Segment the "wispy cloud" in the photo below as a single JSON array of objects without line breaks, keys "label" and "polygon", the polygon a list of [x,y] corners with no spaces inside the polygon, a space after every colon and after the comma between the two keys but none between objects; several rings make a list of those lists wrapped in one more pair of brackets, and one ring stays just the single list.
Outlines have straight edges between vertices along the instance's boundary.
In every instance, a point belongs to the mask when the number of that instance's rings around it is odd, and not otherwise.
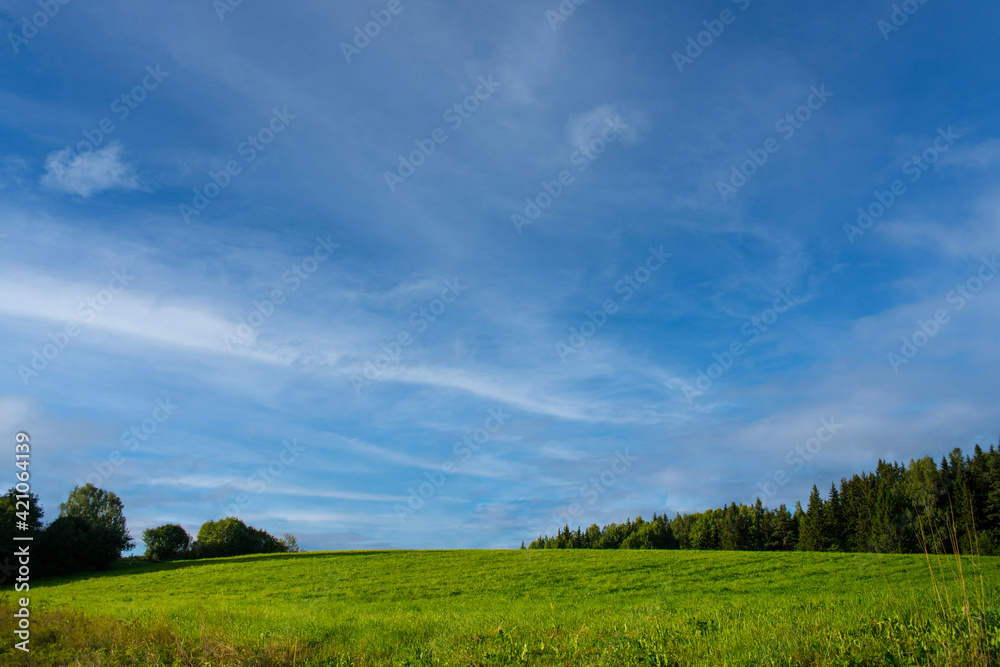
[{"label": "wispy cloud", "polygon": [[[17,385],[18,366],[49,367],[0,401],[0,425],[52,442],[34,454],[51,473],[37,482],[49,508],[122,446],[121,435],[148,417],[157,399],[171,396],[182,407],[108,480],[138,525],[158,520],[206,521],[245,486],[254,462],[272,462],[286,437],[317,444],[250,509],[250,520],[314,535],[313,547],[366,543],[399,546],[519,545],[527,527],[548,528],[547,508],[563,506],[625,446],[643,461],[580,520],[583,524],[664,510],[664,500],[698,510],[742,497],[825,417],[842,418],[851,428],[796,478],[809,485],[853,473],[880,457],[920,456],[996,435],[998,283],[986,284],[898,376],[885,357],[971,278],[981,255],[1000,251],[996,173],[1000,127],[988,93],[998,88],[998,46],[983,22],[934,22],[931,41],[913,21],[885,45],[863,4],[787,3],[727,28],[681,76],[672,61],[707,15],[698,3],[587,4],[554,32],[538,4],[523,0],[470,7],[429,0],[397,17],[348,65],[339,47],[371,13],[364,3],[292,3],[281,13],[246,2],[223,23],[194,1],[151,6],[111,0],[99,11],[62,14],[5,72],[0,137],[9,149],[0,162],[0,369]],[[511,414],[509,425],[460,469],[404,531],[387,504],[439,466],[491,408]],[[843,232],[898,179],[908,188],[855,244]],[[349,381],[388,351],[394,358],[360,397]],[[638,267],[650,244],[673,253],[669,268],[648,277]],[[400,155],[420,169],[395,193],[387,192],[383,172],[400,167]],[[718,376],[693,405],[676,386],[702,372]],[[147,93],[145,64],[160,63],[176,83]],[[177,211],[197,190],[210,203],[190,226]],[[280,137],[264,126],[274,107],[298,117]],[[469,289],[443,309],[441,281],[458,277]],[[37,356],[55,352],[70,321],[82,327],[57,362]],[[949,122],[963,134],[945,153],[930,149]],[[321,265],[309,259],[320,235],[340,247]],[[799,305],[771,319],[776,290],[789,290]],[[723,203],[716,182],[746,176],[737,196]],[[802,106],[819,84],[834,93],[820,111]],[[478,76],[503,82],[487,102],[475,97]],[[513,213],[538,215],[527,235],[512,230]],[[617,120],[626,126],[607,147],[596,141]],[[109,290],[113,270],[135,276],[124,289]],[[578,351],[563,364],[555,346],[572,338]],[[77,155],[83,137],[97,139],[98,150]],[[598,313],[610,298],[619,310],[606,321]],[[729,362],[733,342],[749,346]]]},{"label": "wispy cloud", "polygon": [[109,190],[135,190],[140,187],[133,167],[124,161],[124,150],[118,142],[112,142],[103,148],[81,154],[76,152],[70,147],[51,153],[47,158],[45,163],[46,173],[42,176],[41,183],[49,188],[75,194],[85,198]]},{"label": "wispy cloud", "polygon": [[627,141],[633,142],[638,139],[638,129],[636,125],[641,117],[635,114],[623,117],[622,112],[614,106],[605,104],[570,118],[566,127],[567,137],[572,148],[577,149],[589,147],[592,142],[599,138],[610,127],[618,127],[618,123],[623,125],[622,138]]}]

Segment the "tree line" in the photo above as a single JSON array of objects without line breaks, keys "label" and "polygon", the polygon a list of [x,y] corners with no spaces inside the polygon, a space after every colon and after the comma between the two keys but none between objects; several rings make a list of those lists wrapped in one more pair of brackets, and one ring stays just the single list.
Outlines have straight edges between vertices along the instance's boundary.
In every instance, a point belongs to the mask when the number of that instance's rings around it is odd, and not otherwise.
[{"label": "tree line", "polygon": [[[17,545],[30,544],[30,579],[109,569],[136,545],[126,525],[123,503],[117,495],[88,483],[82,487],[75,487],[59,507],[59,517],[43,526],[44,511],[36,494],[29,494],[28,510],[24,510],[24,500],[18,507],[18,493],[12,487],[0,500],[0,584],[12,581],[11,573],[18,569],[13,547],[15,535],[32,538],[31,542],[21,541]],[[235,556],[249,554],[294,552],[299,550],[296,537],[290,533],[279,539],[262,530],[248,526],[236,517],[205,522],[194,539],[179,524],[167,524],[143,531],[142,538],[146,548],[145,558],[154,561]]]},{"label": "tree line", "polygon": [[554,536],[540,536],[527,547],[533,549],[591,548],[596,549],[665,549],[914,553],[918,552],[1000,554],[1000,451],[991,446],[987,453],[977,444],[972,457],[964,456],[958,447],[937,464],[930,455],[906,465],[879,460],[875,471],[841,479],[839,486],[833,482],[825,499],[814,484],[805,510],[798,501],[792,513],[782,504],[776,509],[768,509],[758,497],[754,505],[735,504],[694,514],[678,514],[672,519],[654,513],[651,522],[639,517],[601,527],[594,523],[584,531],[565,526]]}]

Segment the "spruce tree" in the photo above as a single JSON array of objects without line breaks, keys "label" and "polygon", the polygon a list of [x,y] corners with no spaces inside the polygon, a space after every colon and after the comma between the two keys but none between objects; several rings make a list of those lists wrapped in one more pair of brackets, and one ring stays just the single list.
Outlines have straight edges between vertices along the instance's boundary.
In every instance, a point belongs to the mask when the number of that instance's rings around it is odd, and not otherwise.
[{"label": "spruce tree", "polygon": [[822,527],[823,502],[816,486],[814,483],[809,499],[808,507],[800,522],[800,530],[799,545],[801,550],[808,551],[819,551],[824,549]]},{"label": "spruce tree", "polygon": [[821,528],[824,550],[843,551],[843,520],[840,496],[835,484],[831,484],[828,500],[823,506]]}]

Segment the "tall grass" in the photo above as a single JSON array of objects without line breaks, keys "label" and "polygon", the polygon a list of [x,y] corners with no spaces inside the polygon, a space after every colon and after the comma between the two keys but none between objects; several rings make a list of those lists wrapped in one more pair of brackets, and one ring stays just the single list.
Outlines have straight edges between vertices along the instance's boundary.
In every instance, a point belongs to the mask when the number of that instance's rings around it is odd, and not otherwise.
[{"label": "tall grass", "polygon": [[[970,599],[969,586],[961,552],[961,546],[953,507],[949,499],[949,510],[946,520],[947,539],[951,547],[951,558],[940,548],[945,542],[928,520],[934,551],[933,560],[923,522],[919,522],[921,547],[924,554],[934,595],[934,610],[938,628],[951,628],[949,635],[937,637],[938,644],[948,660],[961,660],[971,667],[991,667],[999,664],[1000,634],[996,610],[992,608],[987,592],[973,510],[970,500],[969,514],[972,529],[967,534],[969,542],[967,551],[972,565],[971,584],[974,598]],[[957,583],[962,595],[953,602],[948,579]]]},{"label": "tall grass", "polygon": [[[953,508],[949,501],[949,511],[945,518],[945,535],[939,534],[931,521],[918,514],[919,541],[928,576],[924,583],[931,592],[931,606],[918,616],[907,610],[894,595],[890,581],[885,577],[885,585],[893,605],[893,614],[885,616],[878,623],[880,629],[897,647],[891,658],[901,665],[960,665],[972,667],[991,667],[1000,665],[1000,617],[996,590],[988,590],[973,517],[966,556],[963,556]],[[966,564],[971,565],[972,573],[968,571]],[[951,550],[943,549],[946,543]]]}]

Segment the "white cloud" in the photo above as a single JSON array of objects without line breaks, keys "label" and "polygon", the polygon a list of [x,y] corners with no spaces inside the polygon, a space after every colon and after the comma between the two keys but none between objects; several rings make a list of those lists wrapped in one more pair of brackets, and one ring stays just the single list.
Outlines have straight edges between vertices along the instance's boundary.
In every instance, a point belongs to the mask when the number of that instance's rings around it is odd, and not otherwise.
[{"label": "white cloud", "polygon": [[567,123],[567,135],[571,145],[575,149],[589,145],[594,140],[600,137],[602,132],[608,127],[608,123],[615,123],[618,119],[624,129],[622,136],[625,141],[633,144],[637,139],[637,122],[641,120],[641,114],[635,113],[622,115],[620,110],[610,105],[601,105],[591,110],[573,117]]},{"label": "white cloud", "polygon": [[1000,216],[997,212],[1000,205],[1000,193],[991,193],[972,205],[972,214],[966,219],[945,221],[913,219],[902,219],[883,223],[880,232],[897,244],[906,247],[920,247],[952,258],[977,258],[985,255],[991,257],[1000,246]]},{"label": "white cloud", "polygon": [[[169,302],[162,298],[127,292],[130,285],[123,290],[118,282],[112,281],[105,285],[67,284],[43,275],[21,273],[18,277],[0,276],[0,313],[12,316],[51,321],[61,328],[68,322],[75,322],[84,329],[97,329],[150,342],[222,353],[227,352],[224,337],[234,331],[235,325],[199,304],[187,303],[177,300]],[[130,283],[130,275],[124,271],[119,273]]]},{"label": "white cloud", "polygon": [[45,186],[79,195],[86,198],[93,194],[112,189],[134,190],[139,187],[133,167],[122,160],[123,148],[116,142],[112,142],[106,147],[84,155],[76,154],[71,147],[51,153],[46,160],[46,173],[40,181]]},{"label": "white cloud", "polygon": [[995,162],[1000,161],[1000,140],[990,139],[974,145],[956,147],[943,157],[942,164],[964,166],[980,169],[985,169],[989,167]]},{"label": "white cloud", "polygon": [[[181,476],[145,478],[140,483],[147,486],[160,486],[181,487],[189,489],[233,489],[257,493],[257,486],[249,481],[226,476],[199,474],[179,475]],[[406,500],[406,496],[399,496],[339,490],[319,490],[296,486],[281,486],[269,485],[266,493],[309,497],[380,502],[401,502]]]},{"label": "white cloud", "polygon": [[445,390],[460,390],[484,399],[498,401],[534,413],[558,417],[563,419],[590,422],[603,421],[605,417],[598,415],[595,406],[586,400],[579,401],[557,397],[551,394],[534,391],[532,387],[516,380],[506,382],[499,379],[487,379],[480,373],[458,368],[420,366],[411,368],[393,368],[384,372],[384,379],[405,383],[430,386]]},{"label": "white cloud", "polygon": [[597,138],[605,127],[608,120],[614,120],[615,116],[614,109],[607,105],[603,105],[587,112],[571,118],[567,125],[567,132],[570,143],[575,149],[584,146],[588,146],[593,139]]}]

